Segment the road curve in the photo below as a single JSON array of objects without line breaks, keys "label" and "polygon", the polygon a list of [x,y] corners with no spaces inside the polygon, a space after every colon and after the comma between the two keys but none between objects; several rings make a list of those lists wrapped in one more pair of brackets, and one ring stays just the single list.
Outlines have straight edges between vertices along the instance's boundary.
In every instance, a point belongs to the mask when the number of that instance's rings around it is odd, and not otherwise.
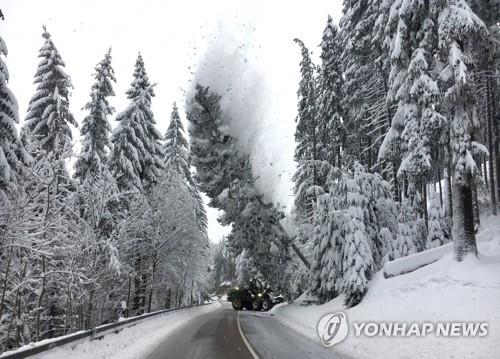
[{"label": "road curve", "polygon": [[219,309],[199,316],[189,321],[159,344],[146,359],[282,359],[338,359],[334,352],[293,332],[267,313],[244,311],[238,312],[233,310],[230,304],[224,303]]}]

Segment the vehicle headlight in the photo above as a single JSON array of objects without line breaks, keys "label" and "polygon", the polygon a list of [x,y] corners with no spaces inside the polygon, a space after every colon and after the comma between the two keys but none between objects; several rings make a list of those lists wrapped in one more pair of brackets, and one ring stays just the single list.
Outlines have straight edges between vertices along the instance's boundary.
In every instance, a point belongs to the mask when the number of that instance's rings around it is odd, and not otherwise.
[{"label": "vehicle headlight", "polygon": [[262,297],[262,293],[258,293],[258,297]]}]

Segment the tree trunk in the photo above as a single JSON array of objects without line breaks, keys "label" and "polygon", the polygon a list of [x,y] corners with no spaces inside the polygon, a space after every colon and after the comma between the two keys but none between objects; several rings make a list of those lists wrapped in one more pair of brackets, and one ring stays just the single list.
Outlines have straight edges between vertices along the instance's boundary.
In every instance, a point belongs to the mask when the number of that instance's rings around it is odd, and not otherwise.
[{"label": "tree trunk", "polygon": [[477,255],[477,251],[474,228],[472,196],[471,182],[469,178],[468,183],[463,183],[460,181],[454,181],[453,188],[453,233],[454,253],[456,261],[462,261],[467,254],[472,254]]},{"label": "tree trunk", "polygon": [[144,310],[145,304],[145,295],[146,291],[145,284],[145,276],[142,272],[142,259],[141,255],[138,255],[135,261],[134,265],[135,269],[134,282],[134,292],[133,305],[133,309],[136,315],[142,315]]},{"label": "tree trunk", "polygon": [[[300,250],[293,242],[293,240],[288,233],[281,224],[278,221],[277,225],[284,238],[280,237],[278,238],[281,243],[288,246],[291,246],[299,258],[308,269],[310,268],[310,264],[306,257],[304,256]],[[259,203],[263,205],[263,207],[267,205],[263,203],[262,199],[258,198]]]},{"label": "tree trunk", "polygon": [[42,309],[42,303],[45,292],[46,279],[45,274],[46,271],[45,256],[42,256],[42,286],[39,297],[38,298],[36,311],[35,320],[35,325],[36,341],[40,341],[41,340],[40,333],[40,313]]},{"label": "tree trunk", "polygon": [[10,273],[10,267],[13,254],[12,253],[12,245],[9,249],[8,255],[8,259],[5,273],[4,277],[4,281],[2,290],[2,294],[0,304],[0,318],[2,318],[5,300],[6,290],[7,292],[8,281],[8,277]]},{"label": "tree trunk", "polygon": [[[131,285],[132,279],[129,273],[128,280],[128,284],[127,301],[127,309],[126,316],[128,319],[128,308],[130,308],[130,303],[131,289]],[[102,318],[101,319],[102,321]]]},{"label": "tree trunk", "polygon": [[481,171],[482,175],[484,179],[484,181],[487,187],[489,188],[489,183],[488,179],[489,179],[487,172],[488,172],[487,160],[488,156],[484,156],[483,161],[481,165],[482,170]]},{"label": "tree trunk", "polygon": [[156,258],[153,262],[153,266],[152,271],[150,282],[150,290],[148,302],[148,307],[147,311],[148,313],[151,312],[152,299],[154,290],[154,281],[156,269]]},{"label": "tree trunk", "polygon": [[443,194],[441,180],[442,182],[441,173],[441,169],[442,168],[438,167],[438,172],[437,170],[438,178],[438,184],[440,200],[441,207],[443,207]]},{"label": "tree trunk", "polygon": [[[21,341],[22,337],[21,336],[23,331],[22,329],[23,325],[21,315],[21,297],[20,293],[21,287],[18,287],[16,291],[16,301],[15,299],[16,307],[17,318],[16,323],[16,346],[19,346],[18,347],[22,344]],[[19,279],[21,283],[24,280],[26,272],[28,260],[25,260],[21,272],[20,279]],[[23,262],[23,258],[21,253],[21,262]]]},{"label": "tree trunk", "polygon": [[478,199],[477,191],[477,187],[475,183],[471,184],[473,207],[473,213],[474,221],[475,233],[477,233],[479,229],[480,223],[480,213]]},{"label": "tree trunk", "polygon": [[87,330],[94,327],[95,325],[93,318],[94,318],[94,307],[95,289],[93,284],[90,285],[92,286],[90,290],[89,297],[88,309],[87,318],[86,322],[84,326],[86,330]]},{"label": "tree trunk", "polygon": [[424,182],[422,186],[423,194],[423,199],[422,203],[424,219],[426,228],[428,229],[428,219],[427,200],[427,184]]},{"label": "tree trunk", "polygon": [[165,309],[170,309],[171,305],[171,288],[169,287],[167,291],[167,294],[165,304]]},{"label": "tree trunk", "polygon": [[[496,194],[497,189],[495,185],[494,167],[495,159],[495,147],[496,139],[494,135],[493,123],[495,119],[493,116],[492,105],[490,102],[491,85],[490,84],[491,81],[489,77],[486,77],[486,81],[488,98],[486,102],[487,104],[487,136],[488,140],[489,162],[489,170],[490,192],[490,199],[491,215],[497,215],[497,211]],[[477,192],[476,197],[477,199]]]},{"label": "tree trunk", "polygon": [[452,189],[451,177],[449,175],[449,169],[445,167],[444,171],[445,191],[445,198],[446,202],[445,209],[445,214],[450,218],[454,217],[453,216],[453,210]]}]

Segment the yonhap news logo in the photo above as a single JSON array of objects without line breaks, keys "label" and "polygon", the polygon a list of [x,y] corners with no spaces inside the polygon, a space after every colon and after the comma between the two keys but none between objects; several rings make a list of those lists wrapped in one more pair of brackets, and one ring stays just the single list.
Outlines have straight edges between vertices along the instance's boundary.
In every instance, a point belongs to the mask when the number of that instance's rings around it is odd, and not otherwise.
[{"label": "yonhap news logo", "polygon": [[[433,335],[437,337],[485,337],[488,333],[488,322],[399,322],[360,322],[352,322],[355,337],[365,336],[366,337],[423,337],[429,335]],[[317,332],[323,346],[330,347],[339,343],[346,339],[349,331],[349,324],[345,312],[328,313],[320,319],[317,326]]]},{"label": "yonhap news logo", "polygon": [[347,337],[348,333],[348,326],[346,314],[342,312],[336,312],[338,313],[328,314],[321,318],[319,322],[318,321],[317,331],[322,343],[325,347],[329,347],[339,343],[343,341]]}]

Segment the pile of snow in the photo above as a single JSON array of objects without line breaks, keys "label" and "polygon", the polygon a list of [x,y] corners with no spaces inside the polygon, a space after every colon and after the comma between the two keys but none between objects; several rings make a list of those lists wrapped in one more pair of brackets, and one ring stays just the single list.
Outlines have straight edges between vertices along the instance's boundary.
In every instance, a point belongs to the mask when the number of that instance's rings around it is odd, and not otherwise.
[{"label": "pile of snow", "polygon": [[[319,343],[319,339],[316,333],[316,325],[323,315],[344,310],[350,323],[350,332],[345,341],[331,349],[348,358],[433,358],[466,358],[477,359],[498,358],[500,346],[500,217],[490,217],[482,220],[484,229],[478,236],[479,257],[468,256],[462,263],[454,261],[451,253],[445,254],[440,260],[412,272],[386,279],[381,271],[372,279],[367,295],[358,306],[348,309],[343,306],[343,298],[339,297],[323,305],[302,306],[313,298],[303,298],[296,303],[276,308],[274,314],[283,324]],[[380,337],[354,336],[352,322],[371,322],[385,321],[406,322],[488,322],[488,335],[484,337],[438,337],[433,334],[423,337]]]},{"label": "pile of snow", "polygon": [[385,263],[383,271],[385,277],[389,277],[407,273],[434,262],[440,259],[445,255],[453,252],[453,243],[450,242],[444,245],[421,252],[417,253]]},{"label": "pile of snow", "polygon": [[194,318],[218,308],[221,304],[219,303],[208,305],[195,307],[167,313],[158,317],[154,317],[137,322],[132,326],[124,329],[117,334],[111,332],[107,334],[100,340],[92,340],[85,338],[80,341],[76,341],[40,354],[36,356],[39,359],[66,359],[107,358],[132,359],[145,357],[157,347],[161,342],[165,338],[182,325]]}]

